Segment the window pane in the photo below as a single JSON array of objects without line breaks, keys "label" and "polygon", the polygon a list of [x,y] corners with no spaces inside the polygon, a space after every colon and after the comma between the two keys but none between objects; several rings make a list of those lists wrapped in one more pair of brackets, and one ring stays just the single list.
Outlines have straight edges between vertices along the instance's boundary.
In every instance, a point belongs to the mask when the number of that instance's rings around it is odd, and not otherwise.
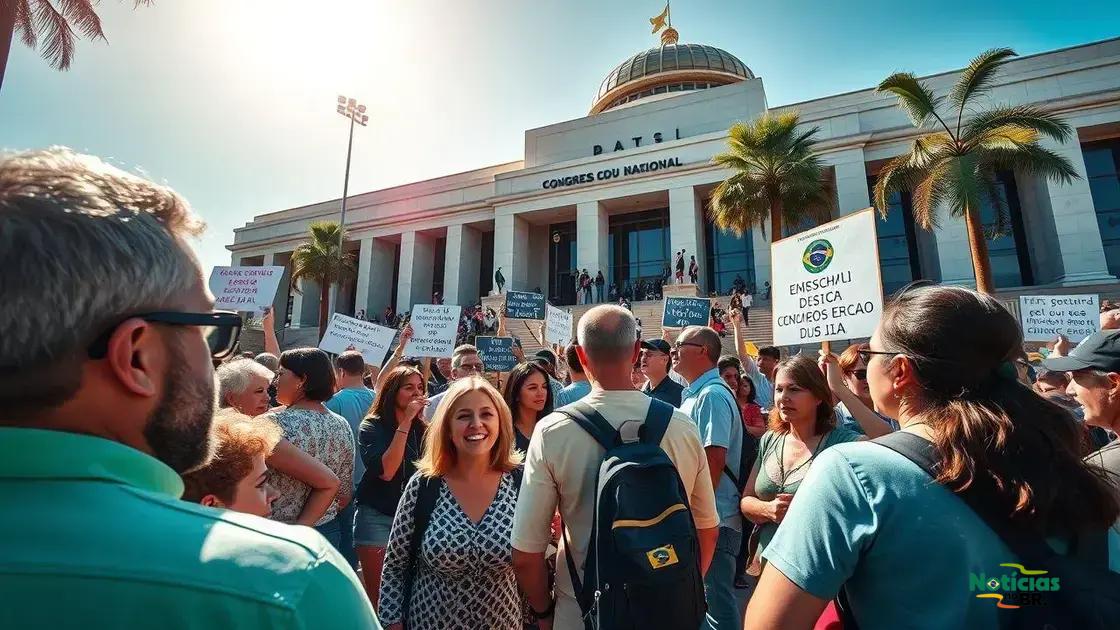
[{"label": "window pane", "polygon": [[1092,177],[1096,176],[1116,173],[1118,169],[1114,159],[1113,148],[1106,144],[1105,145],[1083,150],[1083,154],[1085,162],[1088,177]]}]

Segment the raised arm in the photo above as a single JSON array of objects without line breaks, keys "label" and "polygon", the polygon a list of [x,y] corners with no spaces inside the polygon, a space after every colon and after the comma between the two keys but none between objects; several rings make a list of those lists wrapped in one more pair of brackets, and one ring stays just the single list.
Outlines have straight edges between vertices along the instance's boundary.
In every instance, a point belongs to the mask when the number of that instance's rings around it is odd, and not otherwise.
[{"label": "raised arm", "polygon": [[278,357],[282,353],[277,338],[275,328],[275,313],[273,307],[267,307],[264,311],[264,315],[262,321],[262,325],[264,341],[264,351]]},{"label": "raised arm", "polygon": [[893,428],[864,403],[855,393],[851,391],[843,381],[842,369],[840,369],[838,357],[832,353],[825,354],[822,349],[819,364],[826,376],[830,388],[838,400],[843,402],[864,433],[866,439],[873,439],[892,432]]},{"label": "raised arm", "polygon": [[267,461],[269,467],[310,486],[311,491],[295,524],[313,526],[327,512],[339,492],[341,481],[326,465],[293,445],[287,439],[281,439]]},{"label": "raised arm", "polygon": [[406,325],[402,331],[400,336],[399,343],[390,357],[381,368],[379,374],[378,379],[373,389],[378,392],[381,392],[390,372],[398,365],[408,341],[413,337],[413,330],[410,325]]}]

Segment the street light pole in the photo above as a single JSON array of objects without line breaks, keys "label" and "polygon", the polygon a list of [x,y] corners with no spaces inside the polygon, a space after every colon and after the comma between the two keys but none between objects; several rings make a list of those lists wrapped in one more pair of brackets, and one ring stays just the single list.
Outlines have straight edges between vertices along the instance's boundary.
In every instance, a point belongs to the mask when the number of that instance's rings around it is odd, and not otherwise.
[{"label": "street light pole", "polygon": [[[359,103],[354,99],[339,95],[336,112],[350,120],[343,190],[341,201],[340,228],[339,245],[340,261],[344,255],[344,245],[347,196],[348,198],[348,184],[355,124],[366,126],[369,118],[365,113],[367,109],[365,105]],[[341,280],[334,289],[334,311],[337,311]]]}]

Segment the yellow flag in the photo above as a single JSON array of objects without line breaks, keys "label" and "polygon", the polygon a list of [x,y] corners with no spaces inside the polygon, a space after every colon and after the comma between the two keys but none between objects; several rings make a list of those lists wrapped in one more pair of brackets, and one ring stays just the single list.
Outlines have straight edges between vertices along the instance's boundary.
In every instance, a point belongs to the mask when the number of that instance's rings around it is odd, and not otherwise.
[{"label": "yellow flag", "polygon": [[759,350],[757,346],[751,341],[744,342],[744,349],[746,353],[753,358],[757,359],[759,354]]},{"label": "yellow flag", "polygon": [[667,2],[665,9],[656,17],[650,18],[650,22],[653,27],[652,33],[656,33],[665,27],[669,9],[669,6]]}]

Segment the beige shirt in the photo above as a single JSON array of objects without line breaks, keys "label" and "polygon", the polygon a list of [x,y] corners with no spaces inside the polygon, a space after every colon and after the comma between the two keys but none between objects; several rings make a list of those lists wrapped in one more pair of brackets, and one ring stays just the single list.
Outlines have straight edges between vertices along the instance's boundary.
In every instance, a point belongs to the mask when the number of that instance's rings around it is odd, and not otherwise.
[{"label": "beige shirt", "polygon": [[[526,456],[524,477],[515,515],[512,539],[512,547],[527,553],[544,553],[550,542],[550,523],[558,507],[568,537],[571,541],[574,564],[581,572],[585,562],[593,520],[595,479],[602,459],[603,450],[591,436],[567,416],[554,413],[541,420],[534,430]],[[697,529],[716,528],[719,523],[709,469],[696,426],[687,415],[676,409],[660,445],[676,466],[688,498]],[[615,428],[627,421],[645,418],[651,399],[641,391],[605,391],[596,388],[582,400],[592,406]],[[558,597],[555,628],[560,629],[582,627],[564,554],[568,553],[562,540],[556,564]]]}]

